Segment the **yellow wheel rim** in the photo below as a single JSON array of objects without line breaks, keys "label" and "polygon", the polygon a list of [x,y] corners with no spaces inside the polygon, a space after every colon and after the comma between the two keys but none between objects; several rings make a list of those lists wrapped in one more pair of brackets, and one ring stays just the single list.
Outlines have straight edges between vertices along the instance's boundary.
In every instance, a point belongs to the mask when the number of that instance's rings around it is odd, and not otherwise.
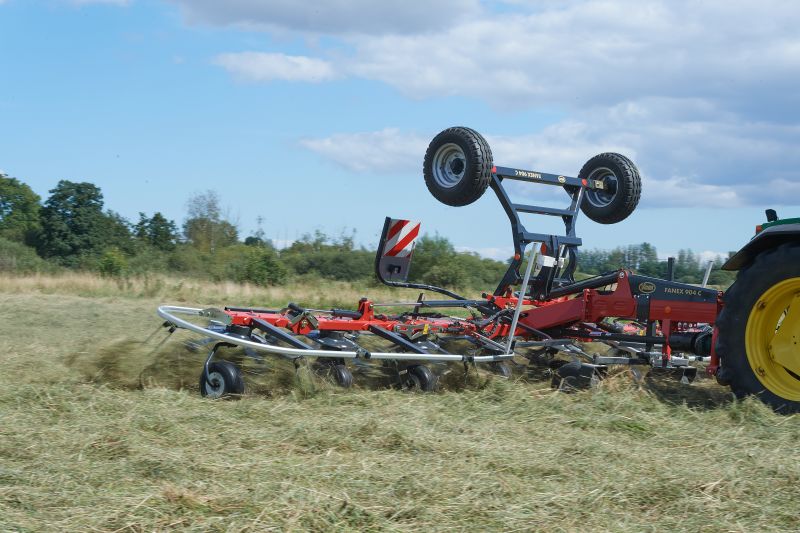
[{"label": "yellow wheel rim", "polygon": [[756,376],[764,387],[781,398],[791,401],[800,401],[800,278],[790,278],[773,286],[760,297],[751,310],[745,333],[745,342],[748,361]]}]

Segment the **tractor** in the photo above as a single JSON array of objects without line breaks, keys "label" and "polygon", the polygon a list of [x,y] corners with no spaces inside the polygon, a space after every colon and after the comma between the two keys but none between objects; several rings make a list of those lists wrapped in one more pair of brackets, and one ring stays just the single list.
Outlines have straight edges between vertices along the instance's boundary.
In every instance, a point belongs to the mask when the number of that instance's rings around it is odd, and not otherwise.
[{"label": "tractor", "polygon": [[729,385],[738,398],[755,393],[763,401],[779,412],[800,412],[800,218],[779,219],[774,210],[766,210],[767,222],[756,227],[756,235],[724,264],[722,269],[738,271],[736,280],[724,295],[724,304],[717,321],[716,342],[717,361],[708,368],[722,385]]}]

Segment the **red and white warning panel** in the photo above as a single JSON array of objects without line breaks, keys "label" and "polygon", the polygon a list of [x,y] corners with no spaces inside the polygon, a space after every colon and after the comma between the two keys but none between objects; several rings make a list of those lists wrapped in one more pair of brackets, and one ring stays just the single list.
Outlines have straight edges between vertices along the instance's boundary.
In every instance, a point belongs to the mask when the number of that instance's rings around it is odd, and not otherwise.
[{"label": "red and white warning panel", "polygon": [[382,255],[392,257],[408,257],[412,254],[415,244],[416,239],[419,234],[421,223],[416,221],[397,219],[389,219],[388,231],[386,235],[386,241],[383,246],[382,250]]},{"label": "red and white warning panel", "polygon": [[421,222],[402,219],[394,219],[386,217],[381,237],[376,264],[376,273],[383,282],[399,281],[407,281],[415,243],[420,231]]}]

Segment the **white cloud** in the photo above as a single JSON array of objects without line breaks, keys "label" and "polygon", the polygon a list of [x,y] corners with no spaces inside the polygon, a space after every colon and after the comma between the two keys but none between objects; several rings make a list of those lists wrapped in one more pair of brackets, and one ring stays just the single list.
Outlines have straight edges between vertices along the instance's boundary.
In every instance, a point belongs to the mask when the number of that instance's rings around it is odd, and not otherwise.
[{"label": "white cloud", "polygon": [[[636,162],[643,175],[643,205],[651,207],[692,207],[696,206],[729,208],[748,205],[796,205],[800,196],[800,154],[795,148],[800,142],[800,127],[740,121],[719,112],[716,121],[713,107],[706,102],[656,99],[638,101],[620,106],[587,110],[577,118],[567,119],[531,135],[507,136],[482,132],[491,146],[495,162],[502,165],[577,176],[582,164],[595,154],[610,151],[625,154]],[[415,172],[419,175],[426,147],[436,131],[425,135],[392,129],[375,132],[333,135],[329,137],[300,141],[303,146],[351,170],[362,172],[385,172],[388,167],[399,172]],[[563,195],[554,188],[531,187],[523,184],[510,184],[510,189],[514,194],[548,200],[561,200]],[[685,120],[682,115],[695,108],[696,121]]]},{"label": "white cloud", "polygon": [[387,128],[380,131],[348,134],[342,133],[323,138],[307,138],[300,141],[301,145],[346,168],[358,172],[405,172],[417,170],[421,172],[422,156],[429,141],[427,137],[414,134],[405,134],[394,128]]},{"label": "white cloud", "polygon": [[244,52],[240,53],[229,53],[217,55],[214,59],[214,63],[226,69],[239,79],[246,81],[266,82],[276,80],[318,82],[334,79],[336,75],[332,64],[324,60],[303,56],[295,56],[276,53]]},{"label": "white cloud", "polygon": [[[793,30],[800,22],[800,10],[781,2],[765,2],[732,8],[729,2],[665,2],[655,0],[636,2],[588,1],[562,8],[551,7],[534,13],[501,14],[473,19],[435,33],[365,37],[352,40],[356,50],[350,68],[355,75],[384,82],[413,97],[459,95],[480,98],[502,108],[556,103],[573,108],[618,103],[643,96],[662,96],[707,98],[713,96],[743,107],[753,103],[740,97],[753,91],[784,101],[797,102],[795,87],[800,79],[799,34]],[[759,107],[775,105],[764,101]]]},{"label": "white cloud", "polygon": [[[249,52],[219,55],[216,61],[241,79],[263,81],[278,79],[321,81],[344,76],[380,81],[415,99],[455,96],[483,101],[504,112],[533,108],[561,110],[568,118],[530,135],[508,137],[497,131],[486,132],[497,161],[510,165],[575,174],[588,157],[601,151],[619,151],[633,157],[645,175],[646,205],[736,206],[759,204],[798,204],[800,189],[800,93],[800,9],[782,0],[744,1],[643,0],[636,2],[606,0],[525,2],[514,0],[476,3],[472,0],[390,3],[361,0],[338,0],[313,8],[287,0],[268,2],[238,0],[228,3],[177,0],[192,21],[291,33],[303,37],[333,36],[315,42],[318,58]],[[388,129],[375,132],[336,135],[301,141],[305,147],[354,171],[418,171],[429,136]]]},{"label": "white cloud", "polygon": [[777,0],[749,3],[643,0],[635,3],[601,0],[578,2],[545,2],[517,8],[514,12],[493,11],[493,3],[476,4],[474,0],[392,3],[363,0],[339,0],[310,7],[288,0],[268,2],[237,0],[230,2],[177,0],[191,19],[214,24],[234,24],[307,36],[332,35],[338,52],[336,70],[352,76],[381,81],[416,99],[456,95],[482,99],[504,109],[553,105],[579,109],[600,105],[614,105],[641,97],[712,99],[745,114],[771,112],[782,120],[800,116],[800,94],[795,89],[800,83],[800,12],[793,4]]},{"label": "white cloud", "polygon": [[307,32],[319,34],[363,34],[412,33],[431,30],[439,31],[467,17],[476,15],[479,11],[479,0],[438,0],[434,2],[424,2],[416,0],[405,2],[384,2],[372,0],[327,0],[323,2],[304,3],[293,0],[225,0],[171,0],[180,5],[189,22],[222,25],[232,25],[250,29],[286,32]]}]

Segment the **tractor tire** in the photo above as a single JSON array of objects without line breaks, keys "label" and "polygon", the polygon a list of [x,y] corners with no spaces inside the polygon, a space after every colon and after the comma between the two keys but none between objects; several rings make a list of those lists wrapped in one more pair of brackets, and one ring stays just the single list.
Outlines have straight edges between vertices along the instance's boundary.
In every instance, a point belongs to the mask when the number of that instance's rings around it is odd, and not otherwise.
[{"label": "tractor tire", "polygon": [[789,243],[764,252],[756,256],[753,262],[739,272],[735,282],[724,296],[725,306],[717,321],[718,333],[716,352],[720,355],[722,366],[719,370],[720,381],[728,384],[738,398],[754,394],[776,411],[782,413],[800,413],[800,244]]},{"label": "tractor tire", "polygon": [[201,395],[207,397],[215,399],[231,395],[240,395],[244,393],[245,388],[244,383],[240,369],[233,363],[226,361],[217,361],[209,364],[208,371],[208,379],[206,379],[205,372],[201,373],[199,385]]},{"label": "tractor tire", "polygon": [[638,170],[634,163],[625,156],[615,153],[602,153],[591,158],[581,169],[578,177],[584,180],[601,181],[605,186],[603,190],[597,190],[589,189],[585,190],[581,206],[582,211],[593,221],[603,224],[612,224],[622,221],[632,214],[637,206],[641,196],[641,178]]},{"label": "tractor tire", "polygon": [[482,196],[489,184],[492,175],[493,161],[490,148],[486,140],[477,132],[467,127],[453,127],[445,130],[436,135],[427,148],[423,165],[423,172],[426,185],[433,196],[442,203],[452,206],[464,206],[472,203]]}]

